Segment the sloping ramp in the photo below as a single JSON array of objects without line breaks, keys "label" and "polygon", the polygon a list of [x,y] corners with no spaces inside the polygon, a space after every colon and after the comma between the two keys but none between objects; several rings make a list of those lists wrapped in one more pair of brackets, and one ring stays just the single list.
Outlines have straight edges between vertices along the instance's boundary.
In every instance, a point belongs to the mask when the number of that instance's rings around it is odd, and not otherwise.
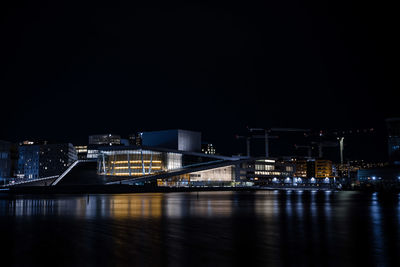
[{"label": "sloping ramp", "polygon": [[71,165],[57,180],[52,183],[52,186],[76,185],[105,184],[101,177],[97,175],[97,161],[86,161],[78,160]]}]

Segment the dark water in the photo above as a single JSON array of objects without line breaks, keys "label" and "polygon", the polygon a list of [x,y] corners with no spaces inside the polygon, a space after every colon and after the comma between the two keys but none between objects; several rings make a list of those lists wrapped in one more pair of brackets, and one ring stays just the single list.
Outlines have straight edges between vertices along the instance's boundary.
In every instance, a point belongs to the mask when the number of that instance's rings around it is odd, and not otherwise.
[{"label": "dark water", "polygon": [[5,266],[200,266],[400,266],[400,195],[385,196],[379,193],[335,192],[260,191],[256,192],[220,192],[106,195],[77,196],[73,195],[0,197],[0,226],[2,247],[0,255]]}]

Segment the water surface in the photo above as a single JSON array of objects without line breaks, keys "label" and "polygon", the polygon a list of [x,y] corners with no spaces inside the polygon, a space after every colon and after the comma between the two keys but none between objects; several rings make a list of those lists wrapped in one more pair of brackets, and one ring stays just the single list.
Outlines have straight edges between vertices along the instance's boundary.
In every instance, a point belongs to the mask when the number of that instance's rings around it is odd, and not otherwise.
[{"label": "water surface", "polygon": [[400,195],[385,196],[381,193],[294,191],[259,191],[251,192],[150,193],[146,194],[13,196],[0,195],[1,258],[9,262],[9,266],[214,266],[400,266]]}]

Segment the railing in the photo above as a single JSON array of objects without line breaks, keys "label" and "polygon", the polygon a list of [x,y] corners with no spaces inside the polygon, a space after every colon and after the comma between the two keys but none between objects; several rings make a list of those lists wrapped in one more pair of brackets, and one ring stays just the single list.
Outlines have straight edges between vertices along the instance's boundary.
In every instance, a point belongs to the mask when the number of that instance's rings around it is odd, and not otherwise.
[{"label": "railing", "polygon": [[30,183],[34,182],[47,180],[49,179],[53,179],[59,177],[57,174],[56,176],[52,176],[46,177],[35,179],[23,181],[12,183],[4,185],[2,186],[4,187],[13,186],[23,184]]},{"label": "railing", "polygon": [[81,160],[77,160],[72,164],[70,165],[68,169],[63,172],[51,185],[53,186],[57,185],[57,183],[61,181],[65,175],[67,175],[79,162],[83,162]]}]

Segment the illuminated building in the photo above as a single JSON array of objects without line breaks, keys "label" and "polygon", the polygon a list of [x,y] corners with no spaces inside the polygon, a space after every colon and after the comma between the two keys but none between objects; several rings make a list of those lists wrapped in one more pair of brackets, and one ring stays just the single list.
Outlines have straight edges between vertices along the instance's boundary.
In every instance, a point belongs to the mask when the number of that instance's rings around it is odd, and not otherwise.
[{"label": "illuminated building", "polygon": [[173,176],[165,179],[157,179],[157,186],[232,186],[235,181],[235,168],[233,164],[228,166],[218,167],[200,171],[196,171],[185,174]]},{"label": "illuminated building", "polygon": [[317,159],[319,160],[315,160],[315,178],[322,178],[331,177],[333,176],[332,171],[332,161],[328,160],[327,160]]},{"label": "illuminated building", "polygon": [[78,159],[82,160],[87,159],[88,150],[88,146],[84,145],[77,145],[79,146],[74,146],[77,153]]},{"label": "illuminated building", "polygon": [[164,174],[166,179],[157,179],[159,185],[178,186],[186,185],[215,184],[226,183],[230,185],[236,179],[230,166],[233,164],[230,157],[214,156],[206,156],[200,153],[158,148],[140,147],[133,146],[131,147],[104,147],[100,149],[100,154],[97,165],[97,171],[99,175],[103,175],[109,177],[124,176],[127,180],[131,177],[144,177]]},{"label": "illuminated building", "polygon": [[89,136],[89,143],[87,147],[87,154],[86,158],[89,159],[97,159],[99,155],[99,147],[104,146],[120,146],[121,144],[121,138],[119,135],[107,134],[101,134],[99,135],[93,135]]},{"label": "illuminated building", "polygon": [[277,179],[281,180],[287,177],[293,177],[294,173],[294,164],[290,163],[273,159],[259,159],[250,161],[243,163],[240,170],[240,174],[241,180],[245,179],[250,182],[252,182],[257,185],[266,185],[271,184]]},{"label": "illuminated building", "polygon": [[[256,158],[226,157],[201,153],[149,147],[123,147],[111,146],[100,148],[97,164],[97,172],[109,184],[122,184],[137,185],[146,182],[155,182],[159,186],[175,187],[180,186],[186,187],[197,186],[249,186],[253,185],[262,186],[317,186],[328,186],[334,179],[327,175],[320,179],[295,176],[296,166],[292,161],[288,161],[266,158]],[[327,162],[322,160],[316,167],[326,166]]]},{"label": "illuminated building", "polygon": [[26,140],[21,143],[24,145],[32,145],[36,143],[33,141]]},{"label": "illuminated building", "polygon": [[384,184],[387,186],[391,186],[400,187],[400,168],[393,166],[392,167],[388,166],[388,167],[372,169],[366,169],[358,170],[357,176],[357,180],[362,184]]},{"label": "illuminated building", "polygon": [[201,133],[199,132],[177,129],[173,130],[167,130],[159,131],[145,132],[141,133],[142,143],[143,146],[164,148],[177,150],[182,151],[186,151],[201,152]]},{"label": "illuminated building", "polygon": [[213,155],[215,155],[216,151],[215,150],[215,146],[214,148],[213,144],[209,143],[203,143],[202,145],[202,149],[201,149],[203,153]]},{"label": "illuminated building", "polygon": [[393,164],[400,165],[400,118],[388,118],[390,119],[386,119],[386,123],[388,134],[388,146],[389,162]]},{"label": "illuminated building", "polygon": [[21,145],[18,149],[18,165],[17,178],[28,179],[34,179],[59,175],[71,165],[75,161],[77,160],[77,156],[76,151],[72,144],[57,144],[35,145]]},{"label": "illuminated building", "polygon": [[121,143],[121,138],[119,135],[107,134],[102,134],[100,135],[93,135],[89,136],[89,145],[120,145]]},{"label": "illuminated building", "polygon": [[307,177],[310,178],[314,177],[315,178],[324,178],[329,177],[327,178],[333,177],[333,172],[332,161],[328,160],[319,159],[315,160],[308,160],[307,163]]},{"label": "illuminated building", "polygon": [[31,179],[35,179],[40,178],[39,173],[39,161],[40,145],[23,145],[18,147],[18,167],[17,178]]},{"label": "illuminated building", "polygon": [[142,146],[142,132],[136,132],[138,133],[129,135],[129,144],[132,145],[138,146]]},{"label": "illuminated building", "polygon": [[384,167],[388,165],[388,163],[382,162],[370,162],[362,160],[354,160],[352,161],[348,161],[348,163],[342,164],[335,164],[336,169],[336,173],[338,177],[340,177],[357,178],[357,174],[358,170],[367,169],[376,169]]},{"label": "illuminated building", "polygon": [[308,177],[307,174],[307,160],[305,159],[293,159],[293,162],[295,166],[295,172],[294,176],[296,177],[300,177],[304,178]]},{"label": "illuminated building", "polygon": [[137,149],[121,150],[107,150],[101,150],[101,155],[98,162],[98,172],[102,175],[125,176],[139,176],[152,174],[176,168],[180,168],[182,165],[181,154],[171,153],[162,153],[157,151]]}]

